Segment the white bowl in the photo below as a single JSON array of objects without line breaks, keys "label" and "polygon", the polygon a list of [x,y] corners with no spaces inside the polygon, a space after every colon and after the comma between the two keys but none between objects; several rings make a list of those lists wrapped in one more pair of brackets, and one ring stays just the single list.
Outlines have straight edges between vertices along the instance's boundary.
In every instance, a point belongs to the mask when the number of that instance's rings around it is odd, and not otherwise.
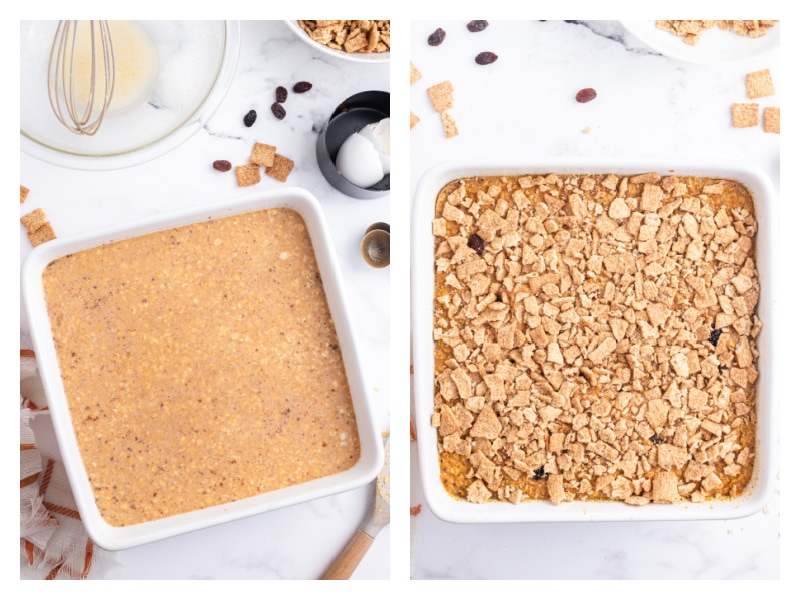
[{"label": "white bowl", "polygon": [[157,51],[158,69],[152,93],[145,101],[125,112],[108,114],[94,136],[78,135],[71,132],[57,120],[50,105],[47,87],[47,66],[57,21],[20,21],[20,144],[21,150],[44,161],[70,168],[88,170],[107,170],[134,166],[156,158],[179,146],[202,128],[208,121],[224,99],[235,74],[240,44],[239,21],[138,21]]},{"label": "white bowl", "polygon": [[365,63],[388,63],[390,59],[390,52],[376,53],[350,52],[330,48],[311,39],[307,32],[300,27],[297,20],[285,20],[287,25],[302,41],[318,51],[329,56],[346,60]]},{"label": "white bowl", "polygon": [[717,28],[710,29],[700,34],[697,44],[691,45],[684,42],[682,37],[656,27],[654,21],[642,21],[620,21],[621,25],[630,33],[652,49],[666,56],[692,63],[712,65],[737,64],[760,58],[780,48],[780,22],[771,27],[763,37],[751,38]]},{"label": "white bowl", "polygon": [[[415,192],[412,222],[412,317],[415,409],[420,475],[426,499],[433,513],[445,521],[467,523],[621,521],[728,519],[748,516],[763,508],[772,493],[777,469],[776,442],[777,430],[774,420],[776,399],[773,394],[773,372],[774,300],[773,289],[777,226],[773,211],[777,199],[767,176],[749,166],[710,162],[700,163],[648,163],[636,160],[557,159],[549,162],[522,164],[517,161],[467,161],[446,163],[431,169],[423,175]],[[757,264],[761,285],[761,295],[758,314],[764,326],[759,338],[759,366],[757,419],[756,462],[750,485],[743,495],[730,500],[637,506],[611,501],[589,502],[566,502],[556,505],[546,501],[533,501],[515,505],[507,502],[471,503],[451,497],[441,484],[436,430],[432,425],[434,378],[433,348],[434,240],[432,225],[436,196],[446,184],[459,178],[480,175],[494,175],[611,173],[631,175],[653,171],[674,175],[707,176],[737,180],[748,188],[754,199],[759,226],[757,242]]]},{"label": "white bowl", "polygon": [[[34,248],[23,265],[21,285],[31,329],[31,334],[59,448],[83,524],[92,539],[101,547],[114,550],[127,548],[348,490],[367,484],[375,478],[383,463],[383,447],[366,391],[344,292],[344,285],[335,255],[334,246],[318,202],[309,192],[296,188],[288,188],[278,191],[260,192],[205,206],[151,217],[133,223],[111,227],[71,238],[60,238]],[[356,415],[361,447],[361,457],[353,467],[341,473],[233,502],[126,527],[113,527],[103,519],[97,507],[76,439],[62,382],[42,286],[42,273],[48,264],[61,256],[121,239],[207,220],[272,207],[289,207],[300,213],[306,223],[313,245],[332,317],[336,327]]]}]

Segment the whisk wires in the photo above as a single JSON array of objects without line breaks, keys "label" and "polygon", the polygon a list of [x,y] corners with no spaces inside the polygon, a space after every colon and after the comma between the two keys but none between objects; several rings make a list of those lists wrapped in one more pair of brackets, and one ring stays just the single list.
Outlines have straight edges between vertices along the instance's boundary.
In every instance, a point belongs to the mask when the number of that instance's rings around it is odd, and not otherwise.
[{"label": "whisk wires", "polygon": [[51,106],[57,119],[73,133],[91,136],[98,131],[108,110],[114,92],[115,76],[114,51],[108,21],[89,21],[89,44],[87,53],[84,47],[86,40],[79,32],[80,21],[59,21],[51,50],[48,68],[48,93]]}]

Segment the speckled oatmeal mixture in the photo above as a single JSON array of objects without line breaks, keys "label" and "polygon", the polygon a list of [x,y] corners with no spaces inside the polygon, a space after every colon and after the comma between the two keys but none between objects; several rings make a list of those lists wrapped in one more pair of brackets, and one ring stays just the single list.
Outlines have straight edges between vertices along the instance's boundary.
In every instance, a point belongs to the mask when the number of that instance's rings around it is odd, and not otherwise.
[{"label": "speckled oatmeal mixture", "polygon": [[360,448],[355,416],[340,349],[305,222],[291,209],[272,209],[217,219],[121,241],[62,257],[46,267],[43,282],[68,404],[79,445],[100,512],[112,526],[126,526],[233,501],[346,470],[358,462]]},{"label": "speckled oatmeal mixture", "polygon": [[636,505],[714,499],[739,496],[752,478],[755,450],[756,399],[759,281],[754,259],[757,224],[751,195],[738,182],[647,173],[631,177],[610,174],[467,178],[449,183],[438,195],[433,230],[435,241],[434,349],[435,369],[433,425],[437,428],[442,483],[452,496],[472,502],[610,500]]}]

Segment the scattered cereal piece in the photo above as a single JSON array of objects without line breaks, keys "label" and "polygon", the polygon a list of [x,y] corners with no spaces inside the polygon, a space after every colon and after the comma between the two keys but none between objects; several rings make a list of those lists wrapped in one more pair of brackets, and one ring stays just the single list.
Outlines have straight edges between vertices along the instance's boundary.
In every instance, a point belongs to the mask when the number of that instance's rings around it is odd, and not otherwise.
[{"label": "scattered cereal piece", "polygon": [[56,235],[49,222],[45,222],[42,226],[38,227],[35,231],[29,231],[28,236],[33,245],[36,246],[56,238]]},{"label": "scattered cereal piece", "polygon": [[253,146],[249,160],[250,163],[267,167],[272,167],[276,154],[276,147],[271,145],[255,142]]},{"label": "scattered cereal piece", "polygon": [[28,195],[30,190],[27,187],[20,185],[20,203],[24,203],[27,198]]},{"label": "scattered cereal piece", "polygon": [[758,126],[759,107],[758,103],[732,103],[732,126],[740,128]]},{"label": "scattered cereal piece", "polygon": [[764,107],[764,116],[763,127],[765,132],[780,133],[780,107]]},{"label": "scattered cereal piece", "polygon": [[454,137],[458,135],[458,130],[456,122],[453,117],[445,112],[441,112],[441,118],[446,138],[450,138]]},{"label": "scattered cereal piece", "polygon": [[274,178],[284,183],[292,170],[294,165],[293,161],[287,157],[276,153],[274,158],[274,162],[272,166],[266,168],[265,173],[269,176]]},{"label": "scattered cereal piece", "polygon": [[441,113],[453,107],[453,84],[448,80],[427,88],[427,92],[435,111]]},{"label": "scattered cereal piece", "polygon": [[235,167],[237,182],[240,187],[250,186],[259,183],[261,180],[260,167],[256,164],[248,164]]},{"label": "scattered cereal piece", "polygon": [[416,124],[420,121],[420,118],[412,112],[410,114],[410,129],[413,129]]},{"label": "scattered cereal piece", "polygon": [[43,225],[47,222],[46,216],[41,208],[38,208],[20,218],[20,221],[26,228],[30,232],[34,231]]},{"label": "scattered cereal piece", "polygon": [[410,84],[413,85],[417,81],[422,78],[422,74],[415,66],[412,61],[410,64]]},{"label": "scattered cereal piece", "polygon": [[44,212],[40,207],[23,216],[20,221],[26,228],[28,236],[34,246],[38,246],[40,244],[50,240],[55,239],[56,235],[46,217]]},{"label": "scattered cereal piece", "polygon": [[751,99],[774,95],[775,92],[769,68],[755,72],[746,74],[746,87],[747,97]]}]

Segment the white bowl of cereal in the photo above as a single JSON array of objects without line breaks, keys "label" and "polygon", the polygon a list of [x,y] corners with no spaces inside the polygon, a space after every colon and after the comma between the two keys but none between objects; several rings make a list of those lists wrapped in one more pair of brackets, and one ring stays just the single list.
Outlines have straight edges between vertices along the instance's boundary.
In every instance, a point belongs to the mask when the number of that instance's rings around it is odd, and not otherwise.
[{"label": "white bowl of cereal", "polygon": [[351,489],[372,482],[383,464],[382,444],[368,400],[333,245],[317,200],[303,189],[257,193],[36,246],[23,265],[22,284],[36,354],[59,448],[84,527],[98,545],[115,551]]},{"label": "white bowl of cereal", "polygon": [[748,516],[763,507],[773,490],[777,466],[772,367],[775,196],[768,178],[750,167],[718,163],[668,164],[580,159],[537,164],[466,162],[444,164],[425,173],[417,188],[413,210],[412,305],[415,410],[421,481],[430,509],[442,519],[454,522],[608,521],[725,519]]},{"label": "white bowl of cereal", "polygon": [[346,60],[368,63],[387,63],[390,59],[390,20],[369,21],[347,20],[307,21],[286,20],[287,25],[302,41],[317,51],[329,56]]}]

